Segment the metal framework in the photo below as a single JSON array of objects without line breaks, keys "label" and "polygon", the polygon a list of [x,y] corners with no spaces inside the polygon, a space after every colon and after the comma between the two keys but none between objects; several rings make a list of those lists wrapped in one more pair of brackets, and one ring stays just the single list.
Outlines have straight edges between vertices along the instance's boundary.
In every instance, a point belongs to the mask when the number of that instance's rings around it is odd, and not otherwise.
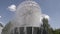
[{"label": "metal framework", "polygon": [[[15,20],[14,20],[15,22],[12,23],[13,24],[13,27],[15,29],[14,31],[15,31],[15,34],[17,33],[18,34],[18,33],[21,34],[23,32],[23,34],[37,34],[37,31],[40,27],[41,23],[40,23],[40,17],[41,17],[41,9],[38,3],[35,2],[35,1],[32,0],[27,0],[19,4],[16,11],[16,16],[15,16]],[[18,28],[22,28],[23,30],[20,29]],[[18,30],[20,30],[19,32]],[[29,30],[31,30],[30,32]],[[16,27],[17,27],[17,30]],[[28,29],[30,29],[28,30]],[[23,31],[21,32],[21,31]],[[11,29],[12,29],[12,28]],[[16,31],[15,31],[16,30]],[[31,33],[30,33],[31,32]]]}]

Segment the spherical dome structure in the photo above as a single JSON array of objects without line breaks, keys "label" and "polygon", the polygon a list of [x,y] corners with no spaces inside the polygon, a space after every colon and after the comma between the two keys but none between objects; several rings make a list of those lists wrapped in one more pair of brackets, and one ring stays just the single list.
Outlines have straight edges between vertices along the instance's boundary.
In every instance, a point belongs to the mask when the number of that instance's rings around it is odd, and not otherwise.
[{"label": "spherical dome structure", "polygon": [[40,23],[41,25],[40,21],[41,13],[41,9],[39,5],[34,1],[25,1],[20,4],[19,5],[17,8],[16,13],[15,20],[14,18],[15,22],[13,22],[13,25],[16,27],[26,27],[24,26],[31,27],[40,27]]},{"label": "spherical dome structure", "polygon": [[[40,27],[41,23],[40,23],[40,19],[41,19],[41,9],[39,5],[40,5],[35,2],[35,1],[31,1],[29,0],[29,1],[25,1],[18,5],[17,9],[16,9],[16,12],[14,17],[14,20],[12,20],[12,22],[8,24],[10,28],[7,28],[8,30],[7,30],[8,32],[7,33],[10,34],[13,33],[16,34],[16,32],[18,31],[19,34],[21,33],[21,29],[23,26],[24,30],[22,30],[24,32],[24,31],[27,31],[25,27]],[[31,33],[34,29],[31,29]],[[17,30],[16,30],[16,27],[17,27]],[[30,31],[28,32],[29,33]],[[10,25],[9,24],[10,24]],[[20,31],[19,30],[20,30]],[[5,31],[6,32],[6,31]],[[15,32],[16,31],[16,32]],[[35,31],[34,31],[35,32]],[[20,33],[19,32],[20,32]],[[5,34],[5,33],[4,34]]]}]

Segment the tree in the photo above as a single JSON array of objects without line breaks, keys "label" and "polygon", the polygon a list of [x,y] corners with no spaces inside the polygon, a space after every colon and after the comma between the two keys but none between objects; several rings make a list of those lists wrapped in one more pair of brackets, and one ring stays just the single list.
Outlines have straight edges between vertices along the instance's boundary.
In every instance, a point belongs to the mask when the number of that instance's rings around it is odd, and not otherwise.
[{"label": "tree", "polygon": [[43,34],[53,34],[49,24],[48,23],[48,19],[43,18],[42,23],[43,21]]},{"label": "tree", "polygon": [[60,34],[60,29],[57,29],[53,30],[53,33],[56,34]]},{"label": "tree", "polygon": [[2,31],[2,34],[8,34],[10,29],[12,25],[11,26],[11,22],[10,22],[6,24]]}]

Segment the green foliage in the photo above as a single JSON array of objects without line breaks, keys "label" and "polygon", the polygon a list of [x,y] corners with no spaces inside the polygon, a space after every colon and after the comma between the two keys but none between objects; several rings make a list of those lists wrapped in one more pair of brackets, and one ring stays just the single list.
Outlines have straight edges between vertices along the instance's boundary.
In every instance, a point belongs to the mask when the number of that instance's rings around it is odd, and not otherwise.
[{"label": "green foliage", "polygon": [[53,30],[53,33],[56,34],[60,34],[60,29],[57,29]]},{"label": "green foliage", "polygon": [[2,34],[8,34],[11,26],[12,26],[10,21],[9,24],[8,22],[4,28],[3,27]]},{"label": "green foliage", "polygon": [[[45,29],[48,33],[49,34],[60,34],[60,29],[57,29],[53,30],[48,23],[48,20],[44,18],[42,21],[43,21],[43,25],[44,31]],[[45,34],[45,33],[44,32],[44,34]]]},{"label": "green foliage", "polygon": [[43,18],[42,22],[43,20],[43,34],[53,34],[50,26],[48,23],[48,19]]}]

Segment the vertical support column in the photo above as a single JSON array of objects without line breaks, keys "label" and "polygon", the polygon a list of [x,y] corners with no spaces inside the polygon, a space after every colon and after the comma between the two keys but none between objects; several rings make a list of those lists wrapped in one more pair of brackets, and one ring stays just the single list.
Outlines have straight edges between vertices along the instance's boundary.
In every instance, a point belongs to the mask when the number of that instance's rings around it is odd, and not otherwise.
[{"label": "vertical support column", "polygon": [[25,25],[24,29],[24,33],[27,34],[26,27]]},{"label": "vertical support column", "polygon": [[20,34],[20,28],[18,26],[18,33]]},{"label": "vertical support column", "polygon": [[33,30],[34,30],[32,26],[32,34],[33,34]]}]

